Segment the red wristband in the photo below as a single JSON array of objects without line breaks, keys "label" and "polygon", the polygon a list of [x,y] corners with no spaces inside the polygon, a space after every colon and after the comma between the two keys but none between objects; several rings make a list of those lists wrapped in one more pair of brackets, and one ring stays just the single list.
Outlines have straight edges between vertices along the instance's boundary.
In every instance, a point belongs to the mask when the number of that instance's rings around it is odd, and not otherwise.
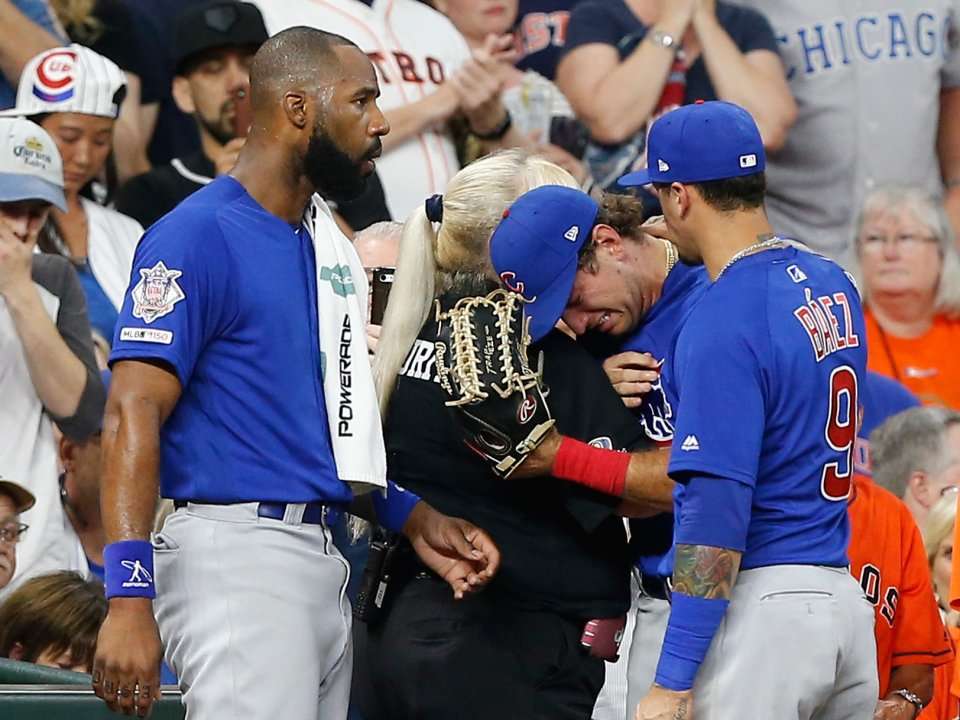
[{"label": "red wristband", "polygon": [[627,453],[595,447],[569,437],[563,436],[553,464],[552,476],[578,483],[605,494],[622,497],[626,482],[626,478],[631,456]]}]

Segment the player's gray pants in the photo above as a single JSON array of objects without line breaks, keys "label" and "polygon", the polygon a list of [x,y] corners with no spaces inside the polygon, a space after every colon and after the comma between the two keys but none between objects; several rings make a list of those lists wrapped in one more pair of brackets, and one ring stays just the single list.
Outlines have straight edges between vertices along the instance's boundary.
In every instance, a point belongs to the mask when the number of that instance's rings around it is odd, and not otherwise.
[{"label": "player's gray pants", "polygon": [[634,615],[634,627],[629,653],[629,662],[627,670],[627,685],[626,720],[633,720],[637,705],[642,698],[646,695],[653,683],[670,612],[670,604],[665,600],[654,598],[638,590],[631,611]]},{"label": "player's gray pants", "polygon": [[737,579],[729,607],[695,683],[693,715],[698,720],[871,720],[878,695],[873,609],[866,601],[859,586],[847,569],[810,566],[783,565],[742,571]]},{"label": "player's gray pants", "polygon": [[349,569],[324,526],[301,523],[289,509],[285,521],[257,517],[255,503],[224,506],[190,504],[170,515],[154,541],[157,596],[154,604],[167,661],[178,677],[188,720],[209,720],[213,718],[308,720],[342,720],[347,716],[352,665],[350,605],[345,593]]}]

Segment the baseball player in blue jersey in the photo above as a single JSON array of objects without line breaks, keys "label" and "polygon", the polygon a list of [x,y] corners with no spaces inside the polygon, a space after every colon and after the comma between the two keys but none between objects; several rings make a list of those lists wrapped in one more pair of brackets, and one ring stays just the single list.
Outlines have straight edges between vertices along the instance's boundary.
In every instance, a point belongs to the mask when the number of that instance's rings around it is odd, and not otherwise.
[{"label": "baseball player in blue jersey", "polygon": [[635,711],[639,720],[765,718],[870,718],[878,695],[871,609],[847,569],[848,522],[846,504],[852,478],[859,386],[865,374],[865,335],[858,292],[846,273],[830,260],[792,247],[775,236],[763,210],[765,153],[755,122],[743,108],[721,101],[689,105],[663,116],[652,128],[649,141],[649,168],[621,181],[642,185],[653,183],[682,259],[704,264],[713,283],[691,313],[679,335],[672,368],[679,401],[669,473],[675,479],[675,554],[671,613],[654,685]]},{"label": "baseball player in blue jersey", "polygon": [[[492,265],[507,285],[524,290],[533,337],[540,337],[561,318],[584,341],[597,341],[596,332],[614,336],[611,343],[591,343],[608,358],[603,362],[609,378],[652,442],[667,448],[672,441],[677,402],[670,377],[674,346],[680,329],[710,283],[703,266],[678,262],[677,250],[669,240],[647,236],[641,202],[627,196],[605,195],[597,204],[582,193],[565,188],[547,187],[528,192],[514,203],[493,234],[490,245]],[[669,612],[667,581],[671,573],[672,516],[631,520],[631,544],[637,563],[638,594],[632,605],[635,620],[627,670],[628,706],[632,709],[652,683]],[[656,466],[656,454],[643,455],[649,473],[666,473],[666,466]]]},{"label": "baseball player in blue jersey", "polygon": [[[406,535],[424,563],[450,584],[458,597],[487,582],[499,560],[491,539],[467,522],[443,516],[413,495],[386,483],[384,447],[365,338],[365,276],[356,254],[315,192],[334,198],[355,196],[363,187],[388,126],[375,102],[379,92],[374,68],[358,47],[340,37],[309,28],[294,28],[270,38],[257,53],[250,68],[253,124],[235,169],[197,192],[152,227],[139,244],[111,355],[114,374],[103,433],[103,521],[109,544],[104,551],[105,583],[110,606],[98,640],[92,686],[113,710],[145,716],[157,694],[161,646],[179,681],[188,718],[346,718],[351,673],[351,616],[345,594],[349,568],[330,538],[329,517],[351,503],[354,490],[369,490],[380,523]],[[177,505],[152,543],[147,540],[158,492]]]}]

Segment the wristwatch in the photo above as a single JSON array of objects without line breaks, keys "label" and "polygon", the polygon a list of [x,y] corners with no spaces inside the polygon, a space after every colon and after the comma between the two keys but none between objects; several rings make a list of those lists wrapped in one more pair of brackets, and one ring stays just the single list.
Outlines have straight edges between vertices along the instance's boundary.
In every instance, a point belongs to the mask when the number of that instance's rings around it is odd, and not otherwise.
[{"label": "wristwatch", "polygon": [[651,42],[656,45],[663,48],[675,51],[678,49],[678,43],[676,37],[668,33],[661,30],[655,30],[648,34],[648,36]]},{"label": "wristwatch", "polygon": [[907,689],[898,689],[890,694],[901,696],[908,702],[915,706],[916,710],[914,717],[918,716],[924,708],[924,704],[919,696]]}]

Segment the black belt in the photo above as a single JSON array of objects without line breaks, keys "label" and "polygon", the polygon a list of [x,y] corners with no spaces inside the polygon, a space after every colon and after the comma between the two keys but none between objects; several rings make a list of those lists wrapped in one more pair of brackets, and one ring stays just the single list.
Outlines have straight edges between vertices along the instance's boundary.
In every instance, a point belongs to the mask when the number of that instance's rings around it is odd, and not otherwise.
[{"label": "black belt", "polygon": [[[336,520],[336,514],[342,511],[342,507],[321,503],[306,503],[301,521],[305,524],[323,524],[326,512],[331,511],[326,517],[328,525]],[[275,502],[258,502],[257,516],[279,520],[283,520],[289,506],[294,504]],[[179,509],[187,506],[188,501],[177,500],[173,502],[175,508]],[[203,503],[207,504],[226,504],[224,503]]]},{"label": "black belt", "polygon": [[671,586],[670,579],[654,575],[649,575],[642,573],[638,573],[641,591],[644,595],[657,599],[671,601]]}]

